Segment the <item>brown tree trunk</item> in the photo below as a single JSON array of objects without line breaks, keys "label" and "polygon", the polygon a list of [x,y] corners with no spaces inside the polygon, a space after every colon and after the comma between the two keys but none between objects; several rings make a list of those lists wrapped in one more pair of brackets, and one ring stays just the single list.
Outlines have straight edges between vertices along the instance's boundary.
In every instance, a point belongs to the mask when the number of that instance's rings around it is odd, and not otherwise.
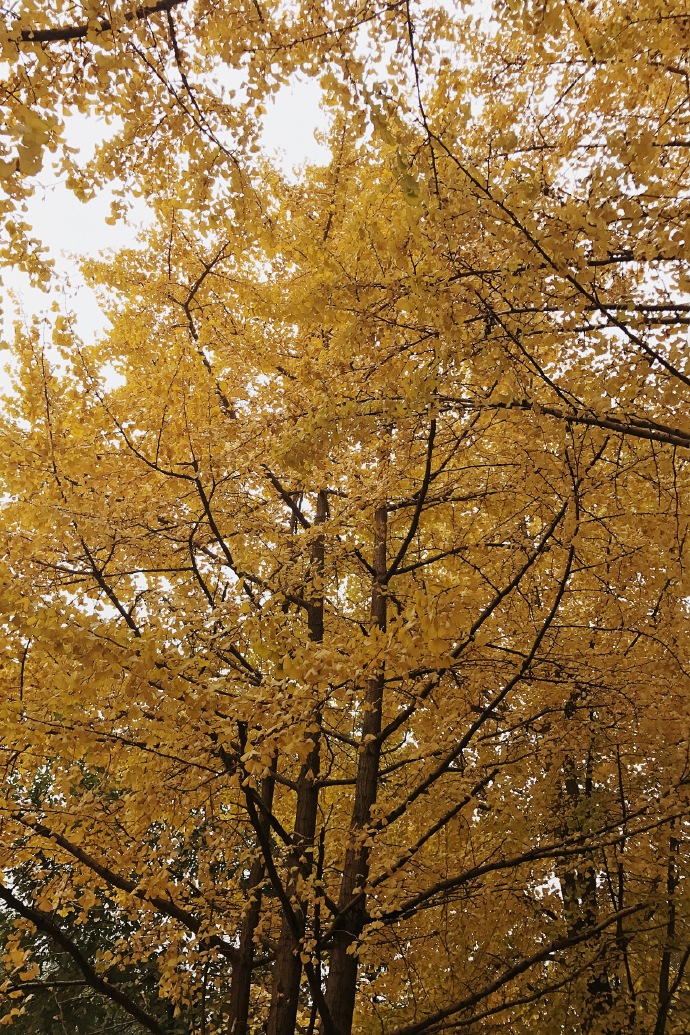
[{"label": "brown tree trunk", "polygon": [[[254,861],[250,869],[248,884],[249,905],[241,927],[239,946],[239,958],[233,969],[230,996],[230,1018],[229,1031],[230,1035],[246,1035],[248,1028],[248,1020],[252,973],[254,958],[254,936],[260,916],[262,895],[261,887],[265,872],[263,859],[259,856]],[[272,809],[275,782],[271,774],[262,781],[261,798],[263,809],[260,820],[267,837],[269,832],[268,817]]]},{"label": "brown tree trunk", "polygon": [[676,913],[675,894],[677,883],[676,863],[679,845],[678,839],[675,835],[675,821],[671,821],[670,830],[666,888],[667,896],[667,912],[666,935],[660,966],[657,1002],[657,1015],[653,1035],[665,1035],[669,1009],[672,997],[670,977],[671,973],[671,958],[676,937]]},{"label": "brown tree trunk", "polygon": [[[573,856],[561,863],[557,869],[569,933],[575,935],[596,925],[599,918],[596,872],[593,855],[585,849],[582,854]],[[580,775],[573,760],[567,759],[564,769],[564,796],[567,803],[562,831],[564,838],[577,834],[587,834],[589,823],[587,806],[593,792],[592,768],[593,764],[591,749],[585,767],[583,786],[580,786]],[[580,1026],[583,1035],[587,1035],[613,1007],[613,990],[607,967],[611,960],[605,956],[589,974],[587,980],[587,1006],[581,1017]]]},{"label": "brown tree trunk", "polygon": [[[356,996],[358,960],[348,950],[361,934],[366,916],[366,901],[363,895],[350,905],[366,883],[368,875],[369,849],[363,845],[361,835],[368,822],[377,795],[380,749],[379,735],[381,731],[384,681],[384,673],[382,668],[368,683],[365,699],[361,743],[358,758],[354,803],[350,826],[350,841],[346,853],[338,905],[340,911],[346,910],[342,924],[334,933],[326,992],[326,1001],[336,1035],[350,1035]],[[387,523],[387,509],[384,503],[377,508],[375,515],[374,575],[371,600],[371,626],[386,630],[386,594],[385,590]]]},{"label": "brown tree trunk", "polygon": [[[283,917],[273,972],[271,1003],[266,1035],[294,1035],[302,973],[302,962],[300,956],[300,941],[305,932],[307,906],[297,896],[297,878],[306,879],[311,872],[318,810],[319,789],[316,785],[320,767],[320,732],[312,733],[312,747],[299,774],[292,849],[288,859],[288,879],[286,891],[292,903],[298,930],[297,937],[287,916]],[[317,536],[312,546],[311,556],[312,600],[308,607],[308,630],[310,641],[320,643],[323,639],[323,579],[325,552],[324,536]],[[327,515],[327,495],[322,490],[318,495],[314,525],[323,524]],[[321,713],[318,707],[314,717],[315,724],[320,726]]]}]

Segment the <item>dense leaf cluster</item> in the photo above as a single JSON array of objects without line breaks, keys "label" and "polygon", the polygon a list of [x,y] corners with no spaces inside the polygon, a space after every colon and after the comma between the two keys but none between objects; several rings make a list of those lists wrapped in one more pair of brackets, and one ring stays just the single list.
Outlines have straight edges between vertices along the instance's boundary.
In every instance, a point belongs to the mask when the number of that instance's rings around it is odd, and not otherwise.
[{"label": "dense leaf cluster", "polygon": [[[441,1034],[682,1035],[690,1027],[688,862],[690,673],[688,666],[689,416],[688,14],[681,0],[497,0],[493,5],[371,0],[172,0],[155,4],[27,1],[7,12],[0,39],[7,132],[2,138],[0,217],[9,232],[4,257],[49,285],[52,272],[23,221],[23,205],[49,160],[79,198],[110,186],[117,220],[136,195],[147,199],[153,222],[136,246],[86,266],[111,323],[97,341],[81,341],[68,311],[16,328],[12,382],[0,418],[2,509],[0,660],[0,875],[3,1019],[21,1030],[290,1035]],[[329,117],[329,161],[288,176],[260,145],[265,104],[296,76],[318,80]],[[64,121],[74,110],[110,120],[111,130],[88,164],[64,143]]]}]

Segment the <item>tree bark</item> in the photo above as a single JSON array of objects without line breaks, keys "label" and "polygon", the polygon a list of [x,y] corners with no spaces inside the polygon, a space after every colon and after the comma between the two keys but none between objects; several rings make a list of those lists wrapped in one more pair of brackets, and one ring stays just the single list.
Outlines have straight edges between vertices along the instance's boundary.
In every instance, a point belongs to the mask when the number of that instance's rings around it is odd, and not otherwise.
[{"label": "tree bark", "polygon": [[666,937],[661,959],[658,985],[657,1008],[657,1015],[653,1035],[665,1035],[669,1009],[672,997],[670,977],[671,971],[671,958],[676,938],[676,910],[675,893],[678,879],[676,869],[676,863],[679,846],[678,839],[675,835],[675,822],[671,821],[670,829],[666,887],[667,899],[667,910]]},{"label": "tree bark", "polygon": [[[383,700],[384,672],[382,667],[369,682],[365,697],[364,713],[356,776],[355,795],[338,904],[339,911],[345,911],[343,921],[334,934],[326,992],[326,1001],[336,1035],[350,1035],[355,1004],[358,961],[350,950],[361,934],[366,919],[366,900],[363,895],[351,906],[353,900],[366,883],[369,866],[369,850],[363,843],[362,835],[377,797]],[[382,503],[375,512],[375,539],[373,561],[374,576],[371,599],[371,627],[386,630],[386,587],[387,506]]]},{"label": "tree bark", "polygon": [[[248,881],[249,905],[241,926],[239,946],[239,959],[233,968],[230,995],[230,1014],[229,1035],[247,1035],[252,973],[254,957],[254,937],[261,911],[262,891],[261,887],[265,872],[264,861],[259,854],[252,864]],[[272,809],[275,782],[272,774],[262,781],[261,798],[264,809],[260,817],[260,821],[268,837],[269,825],[268,817]]]},{"label": "tree bark", "polygon": [[[298,877],[305,881],[312,869],[318,807],[319,789],[316,783],[320,768],[320,731],[312,733],[312,746],[299,774],[292,849],[288,858],[288,875],[286,891],[292,903],[299,930],[297,938],[287,916],[283,917],[273,970],[272,991],[267,1031],[267,1035],[294,1035],[302,974],[301,947],[300,942],[305,933],[308,905],[297,895]],[[323,639],[323,583],[325,544],[323,534],[314,539],[311,551],[311,576],[313,588],[312,599],[308,606],[308,634],[311,642],[320,643]],[[318,495],[314,525],[323,524],[327,515],[327,495],[322,490]],[[321,725],[321,710],[318,704],[314,716],[314,725]]]},{"label": "tree bark", "polygon": [[[599,918],[596,872],[593,855],[584,848],[582,854],[573,856],[557,867],[569,935],[577,935],[582,931],[596,926]],[[588,808],[583,812],[583,805],[588,805],[593,793],[593,761],[591,747],[586,762],[582,788],[576,763],[570,758],[565,761],[563,788],[566,802],[565,821],[562,830],[564,837],[588,833]],[[587,1035],[613,1007],[613,992],[611,980],[607,967],[611,960],[605,956],[587,976],[587,1006],[581,1017],[580,1026],[583,1035]]]}]

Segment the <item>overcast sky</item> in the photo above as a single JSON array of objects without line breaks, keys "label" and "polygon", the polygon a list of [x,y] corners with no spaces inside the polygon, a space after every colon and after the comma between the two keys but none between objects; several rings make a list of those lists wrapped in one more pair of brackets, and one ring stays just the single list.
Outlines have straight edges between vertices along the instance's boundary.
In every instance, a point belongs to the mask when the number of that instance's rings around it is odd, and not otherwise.
[{"label": "overcast sky", "polygon": [[[104,327],[95,297],[82,282],[78,269],[79,261],[107,249],[127,246],[133,242],[138,225],[108,225],[104,220],[110,213],[110,197],[104,193],[88,203],[80,202],[47,171],[38,177],[39,185],[29,207],[29,216],[37,236],[48,246],[57,268],[68,280],[66,299],[77,314],[79,331],[87,339]],[[282,155],[286,170],[294,170],[307,161],[325,160],[328,151],[315,141],[315,130],[326,127],[326,118],[319,106],[320,92],[317,84],[311,81],[283,89],[269,108],[265,120],[264,143],[268,149]],[[11,337],[13,321],[22,313],[30,314],[49,309],[55,297],[30,288],[26,277],[11,270],[3,270],[4,306],[2,325],[3,337]],[[89,155],[100,137],[99,123],[71,123],[70,143],[83,149],[85,156]],[[146,221],[145,202],[140,202],[135,211],[138,221]],[[9,289],[17,293],[17,305],[8,296]]]}]

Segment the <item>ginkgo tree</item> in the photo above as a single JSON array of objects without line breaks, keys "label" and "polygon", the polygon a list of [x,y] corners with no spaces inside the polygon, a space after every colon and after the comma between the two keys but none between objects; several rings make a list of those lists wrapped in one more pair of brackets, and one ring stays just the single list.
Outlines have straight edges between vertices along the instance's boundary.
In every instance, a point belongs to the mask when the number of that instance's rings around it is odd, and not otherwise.
[{"label": "ginkgo tree", "polygon": [[[161,1035],[493,1032],[678,1035],[689,1027],[690,910],[687,854],[690,780],[687,556],[690,426],[687,421],[689,16],[680,0],[469,4],[162,0],[153,4],[20,4],[5,13],[2,43],[4,257],[50,288],[51,270],[25,219],[25,205],[45,162],[84,200],[108,185],[118,220],[135,196],[147,199],[153,223],[132,247],[84,266],[110,324],[97,341],[80,341],[73,314],[59,310],[17,326],[0,426],[3,502],[0,859],[3,1023],[27,1026],[68,981],[102,1017]],[[329,162],[289,177],[261,148],[261,121],[272,96],[295,75],[317,79],[329,117]],[[74,110],[108,120],[112,129],[89,164],[65,143],[64,122]]]}]

